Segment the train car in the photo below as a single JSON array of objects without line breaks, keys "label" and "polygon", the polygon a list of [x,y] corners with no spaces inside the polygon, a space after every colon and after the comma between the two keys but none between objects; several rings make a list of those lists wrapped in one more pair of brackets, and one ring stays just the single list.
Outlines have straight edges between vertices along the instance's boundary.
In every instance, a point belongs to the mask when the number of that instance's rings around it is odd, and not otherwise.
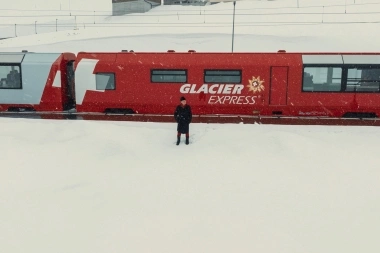
[{"label": "train car", "polygon": [[75,107],[74,74],[74,66],[76,55],[72,53],[35,53],[24,51],[13,53],[0,53],[0,112],[60,112],[71,109]]},{"label": "train car", "polygon": [[302,65],[303,69],[302,74],[303,78],[292,96],[294,104],[297,108],[293,115],[306,116],[322,116],[344,118],[374,118],[380,116],[380,96],[379,92],[380,78],[380,54],[373,54],[338,53],[334,54],[302,54]]},{"label": "train car", "polygon": [[192,50],[185,52],[170,51],[159,53],[139,53],[128,51],[104,53],[90,52],[78,52],[75,71],[76,102],[77,112],[153,114],[171,115],[181,96],[185,96],[192,108],[194,115],[225,115],[311,117],[378,117],[380,113],[380,54],[330,53],[288,53],[282,50],[274,53],[199,53]]},{"label": "train car", "polygon": [[147,53],[137,53],[132,51],[112,52],[81,52],[77,55],[70,53],[0,53],[0,112],[51,112],[51,115],[84,115],[92,119],[116,119],[100,117],[98,115],[134,115],[133,119],[124,117],[121,120],[158,121],[173,121],[172,117],[151,119],[150,116],[171,116],[181,96],[185,96],[192,107],[194,116],[219,116],[213,122],[224,122],[220,116],[227,118],[233,116],[253,118],[257,117],[280,118],[290,117],[295,118],[377,118],[380,114],[380,53],[288,53],[281,50],[275,53],[199,53],[192,50],[185,52],[169,52]]}]

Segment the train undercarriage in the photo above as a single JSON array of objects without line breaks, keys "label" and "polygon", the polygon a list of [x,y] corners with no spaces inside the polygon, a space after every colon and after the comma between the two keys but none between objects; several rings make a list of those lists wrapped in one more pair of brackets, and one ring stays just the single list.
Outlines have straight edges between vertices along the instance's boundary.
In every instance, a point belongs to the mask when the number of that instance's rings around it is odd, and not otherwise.
[{"label": "train undercarriage", "polygon": [[[267,124],[290,125],[312,125],[335,126],[380,126],[380,118],[376,117],[369,117],[357,115],[351,115],[348,117],[341,118],[327,117],[307,116],[303,117],[275,115],[271,116],[225,115],[193,115],[192,123],[204,123],[227,124]],[[0,112],[0,117],[5,118],[45,119],[58,120],[89,120],[112,121],[124,121],[147,122],[152,122],[175,123],[173,115],[157,114],[138,114],[116,113],[85,113],[72,111],[54,112],[41,112],[31,111],[8,112]]]}]

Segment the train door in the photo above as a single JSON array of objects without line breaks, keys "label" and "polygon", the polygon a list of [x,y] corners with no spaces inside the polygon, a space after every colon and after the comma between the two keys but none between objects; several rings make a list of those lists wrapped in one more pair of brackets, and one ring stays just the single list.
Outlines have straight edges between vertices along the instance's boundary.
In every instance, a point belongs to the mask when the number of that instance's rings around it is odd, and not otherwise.
[{"label": "train door", "polygon": [[67,76],[66,74],[67,81],[66,94],[65,93],[66,99],[66,100],[63,106],[64,106],[64,110],[68,110],[74,108],[75,106],[75,78],[74,65],[74,61],[69,61],[71,62],[67,62],[66,69]]},{"label": "train door", "polygon": [[269,105],[286,105],[287,103],[288,78],[288,67],[271,67],[271,77]]}]

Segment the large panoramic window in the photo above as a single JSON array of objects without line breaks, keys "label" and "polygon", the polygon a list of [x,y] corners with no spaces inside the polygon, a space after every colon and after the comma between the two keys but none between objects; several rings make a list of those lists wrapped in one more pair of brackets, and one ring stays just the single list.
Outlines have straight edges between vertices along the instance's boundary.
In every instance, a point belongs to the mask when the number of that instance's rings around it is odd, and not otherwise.
[{"label": "large panoramic window", "polygon": [[187,82],[187,71],[185,70],[152,70],[151,73],[151,82],[164,83],[183,83]]},{"label": "large panoramic window", "polygon": [[348,68],[347,77],[347,82],[346,91],[371,92],[377,92],[379,91],[380,79],[380,68],[362,67],[354,67],[352,68]]},{"label": "large panoramic window", "polygon": [[2,65],[4,64],[0,65],[0,88],[3,89],[20,89],[22,88],[20,66],[14,65]]},{"label": "large panoramic window", "polygon": [[241,77],[241,70],[205,70],[204,75],[204,82],[207,83],[241,83],[242,78]]},{"label": "large panoramic window", "polygon": [[303,75],[303,91],[315,92],[315,91],[319,92],[324,91],[341,91],[342,83],[342,67],[326,67],[305,67]]},{"label": "large panoramic window", "polygon": [[99,90],[115,90],[115,74],[113,73],[97,73],[96,76],[96,89]]}]

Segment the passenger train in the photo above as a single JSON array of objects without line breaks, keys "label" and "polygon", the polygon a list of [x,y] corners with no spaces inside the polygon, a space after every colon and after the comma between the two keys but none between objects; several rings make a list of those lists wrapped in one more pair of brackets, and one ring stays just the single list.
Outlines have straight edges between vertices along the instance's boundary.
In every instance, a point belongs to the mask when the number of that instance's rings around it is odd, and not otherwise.
[{"label": "passenger train", "polygon": [[342,124],[350,122],[356,124],[379,124],[377,119],[380,115],[380,53],[290,53],[283,50],[271,53],[217,53],[189,51],[185,52],[138,52],[124,50],[120,52],[38,53],[25,51],[12,53],[0,53],[0,116],[35,115],[44,118],[68,118],[159,121],[174,122],[173,112],[181,96],[185,96],[192,109],[195,122],[235,122],[252,123],[256,122],[269,123],[282,122],[286,124],[316,122],[330,124],[333,119]]}]

